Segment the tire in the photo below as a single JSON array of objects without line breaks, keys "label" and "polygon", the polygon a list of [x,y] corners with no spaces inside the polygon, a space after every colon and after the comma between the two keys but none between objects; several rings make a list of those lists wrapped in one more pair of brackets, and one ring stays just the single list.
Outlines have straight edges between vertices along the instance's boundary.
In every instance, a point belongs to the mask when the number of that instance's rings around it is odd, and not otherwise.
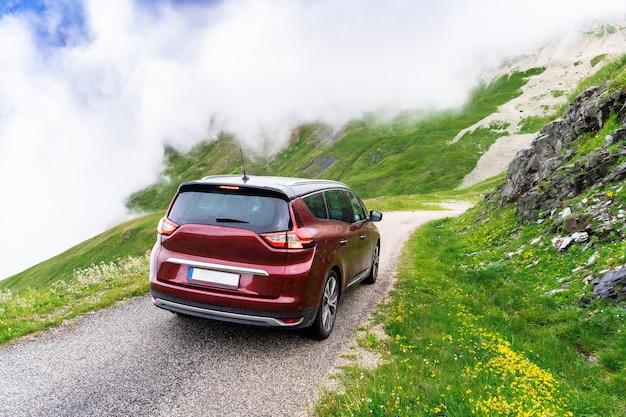
[{"label": "tire", "polygon": [[335,271],[331,271],[327,276],[321,298],[316,317],[311,329],[313,337],[319,340],[323,340],[329,337],[332,331],[336,317],[339,298],[339,281]]},{"label": "tire", "polygon": [[372,259],[372,263],[370,273],[363,281],[363,283],[368,284],[374,284],[377,279],[379,267],[380,247],[380,243],[377,243],[374,252]]}]

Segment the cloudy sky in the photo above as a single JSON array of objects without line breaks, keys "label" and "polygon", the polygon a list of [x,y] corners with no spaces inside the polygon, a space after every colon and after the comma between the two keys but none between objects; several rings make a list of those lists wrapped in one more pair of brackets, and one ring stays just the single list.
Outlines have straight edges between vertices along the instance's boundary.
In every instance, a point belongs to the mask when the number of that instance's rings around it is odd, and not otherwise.
[{"label": "cloudy sky", "polygon": [[367,0],[0,0],[0,219],[4,236],[0,241],[0,279],[50,257],[128,218],[123,203],[126,196],[156,179],[162,159],[163,144],[171,144],[183,150],[223,129],[234,133],[251,146],[263,142],[279,145],[285,141],[289,128],[308,120],[319,119],[338,124],[365,111],[386,108],[446,107],[461,104],[483,68],[496,65],[501,59],[524,53],[595,20],[610,20],[626,16],[624,0],[569,1],[429,0],[398,0],[386,2]]}]

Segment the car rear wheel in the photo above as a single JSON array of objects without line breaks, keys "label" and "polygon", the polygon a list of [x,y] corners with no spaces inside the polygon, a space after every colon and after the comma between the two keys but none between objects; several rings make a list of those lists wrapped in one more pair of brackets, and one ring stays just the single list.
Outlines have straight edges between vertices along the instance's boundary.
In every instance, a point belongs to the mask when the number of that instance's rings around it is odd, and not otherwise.
[{"label": "car rear wheel", "polygon": [[377,279],[379,267],[380,249],[380,245],[378,242],[373,253],[371,268],[370,273],[363,281],[363,283],[368,284],[374,284]]},{"label": "car rear wheel", "polygon": [[333,328],[336,316],[339,297],[339,284],[337,275],[334,271],[330,271],[326,280],[316,318],[311,329],[314,337],[320,340],[328,338]]}]

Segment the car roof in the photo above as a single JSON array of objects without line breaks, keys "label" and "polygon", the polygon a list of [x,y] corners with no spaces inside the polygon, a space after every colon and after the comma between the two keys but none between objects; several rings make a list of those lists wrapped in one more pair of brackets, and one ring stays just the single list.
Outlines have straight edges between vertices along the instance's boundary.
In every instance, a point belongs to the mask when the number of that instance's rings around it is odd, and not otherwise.
[{"label": "car roof", "polygon": [[215,175],[213,176],[207,176],[199,180],[186,182],[181,184],[181,188],[185,186],[196,185],[224,185],[266,190],[280,193],[286,196],[290,199],[293,199],[318,191],[330,189],[350,189],[347,185],[336,181],[320,179],[311,179],[290,177],[270,176],[265,176],[223,175]]}]

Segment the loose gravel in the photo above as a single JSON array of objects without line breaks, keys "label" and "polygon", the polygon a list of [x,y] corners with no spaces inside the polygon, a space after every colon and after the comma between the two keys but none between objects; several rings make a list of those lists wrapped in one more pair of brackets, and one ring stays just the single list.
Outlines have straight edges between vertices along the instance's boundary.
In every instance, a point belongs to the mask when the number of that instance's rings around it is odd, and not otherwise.
[{"label": "loose gravel", "polygon": [[68,322],[59,327],[20,340],[0,348],[0,416],[40,416],[51,417],[74,416],[288,416],[293,417],[310,415],[322,387],[329,386],[331,376],[341,362],[341,354],[350,352],[354,345],[354,329],[365,324],[374,308],[393,286],[393,274],[401,248],[411,232],[424,222],[461,213],[468,206],[454,206],[452,211],[400,212],[386,213],[380,225],[382,246],[379,280],[374,286],[363,285],[350,292],[341,303],[333,334],[326,341],[314,341],[303,331],[283,331],[189,318],[182,318],[152,306],[148,297],[140,297],[119,303],[115,306]]}]

